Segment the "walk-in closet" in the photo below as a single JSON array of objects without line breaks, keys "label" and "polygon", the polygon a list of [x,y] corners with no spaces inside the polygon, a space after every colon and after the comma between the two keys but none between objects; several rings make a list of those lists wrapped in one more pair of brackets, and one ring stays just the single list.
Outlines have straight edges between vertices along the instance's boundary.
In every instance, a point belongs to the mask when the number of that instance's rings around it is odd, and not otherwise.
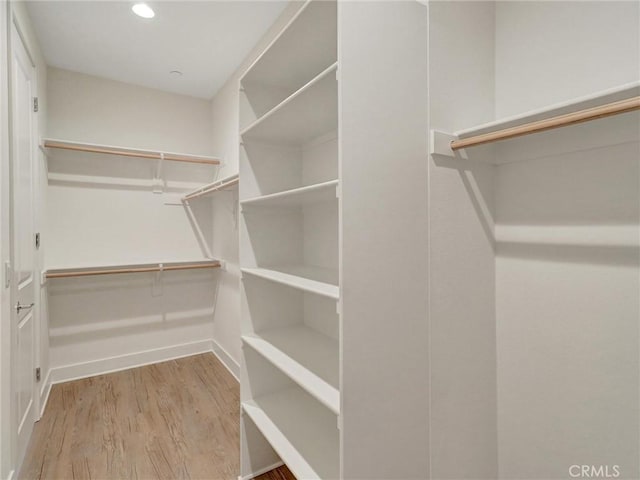
[{"label": "walk-in closet", "polygon": [[125,479],[306,480],[565,480],[573,478],[640,480],[640,3],[636,1],[351,1],[347,0],[185,1],[0,1],[0,251],[2,267],[0,326],[0,479]]}]

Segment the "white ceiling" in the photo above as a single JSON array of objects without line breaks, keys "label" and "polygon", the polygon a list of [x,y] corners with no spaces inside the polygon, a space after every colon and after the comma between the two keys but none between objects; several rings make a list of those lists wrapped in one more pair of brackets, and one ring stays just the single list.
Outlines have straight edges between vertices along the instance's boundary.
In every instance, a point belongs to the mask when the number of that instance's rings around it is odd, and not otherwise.
[{"label": "white ceiling", "polygon": [[[131,8],[136,1],[29,1],[28,7],[47,65],[171,92],[210,99],[224,83],[287,5],[287,0],[253,1],[147,1],[156,14],[154,19],[143,19],[132,13]],[[182,76],[170,75],[171,69],[183,72]]]}]

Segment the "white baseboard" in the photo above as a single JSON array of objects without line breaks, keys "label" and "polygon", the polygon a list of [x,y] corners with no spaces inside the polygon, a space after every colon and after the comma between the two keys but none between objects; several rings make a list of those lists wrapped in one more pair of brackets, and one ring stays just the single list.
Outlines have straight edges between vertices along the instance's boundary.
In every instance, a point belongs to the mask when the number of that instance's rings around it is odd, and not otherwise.
[{"label": "white baseboard", "polygon": [[235,378],[239,383],[240,371],[240,365],[229,355],[227,351],[223,348],[214,340],[212,342],[212,350],[214,354]]},{"label": "white baseboard", "polygon": [[258,470],[246,476],[238,476],[238,480],[250,480],[258,476],[263,474],[280,467],[284,465],[284,463],[280,461],[271,465]]},{"label": "white baseboard", "polygon": [[175,359],[202,353],[211,352],[213,348],[211,339],[194,342],[113,357],[92,361],[56,367],[50,370],[50,385],[114,372]]}]

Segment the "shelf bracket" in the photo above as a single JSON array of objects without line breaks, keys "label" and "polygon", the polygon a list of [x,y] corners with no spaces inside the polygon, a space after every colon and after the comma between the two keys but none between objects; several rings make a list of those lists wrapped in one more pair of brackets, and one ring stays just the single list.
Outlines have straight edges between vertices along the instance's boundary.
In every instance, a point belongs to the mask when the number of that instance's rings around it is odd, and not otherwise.
[{"label": "shelf bracket", "polygon": [[448,133],[436,130],[431,130],[430,133],[429,145],[430,151],[430,155],[435,155],[456,158],[457,156],[451,148],[451,142],[457,139],[457,137]]},{"label": "shelf bracket", "polygon": [[154,276],[152,286],[152,297],[158,297],[163,295],[163,273],[164,267],[162,263],[158,264],[159,269]]},{"label": "shelf bracket", "polygon": [[38,145],[39,149],[44,156],[44,157],[48,159],[49,155],[49,152],[45,146],[44,139],[42,138],[41,137]]},{"label": "shelf bracket", "polygon": [[160,153],[160,157],[157,162],[156,168],[155,175],[152,182],[152,189],[153,193],[158,194],[163,193],[164,187],[164,182],[162,177],[163,175],[163,166],[165,158],[164,153]]}]

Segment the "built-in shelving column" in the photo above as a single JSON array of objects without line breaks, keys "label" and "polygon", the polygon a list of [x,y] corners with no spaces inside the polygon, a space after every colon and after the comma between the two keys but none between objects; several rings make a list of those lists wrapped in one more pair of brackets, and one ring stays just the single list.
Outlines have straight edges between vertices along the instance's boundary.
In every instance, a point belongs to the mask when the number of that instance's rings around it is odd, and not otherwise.
[{"label": "built-in shelving column", "polygon": [[242,413],[241,477],[247,478],[285,462],[297,478],[340,478],[338,417],[340,412],[339,371],[339,320],[337,309],[339,295],[339,222],[337,40],[336,2],[312,1],[306,3],[283,31],[242,77],[240,88],[240,201],[242,214],[240,224],[240,259],[242,270],[242,324],[243,358],[241,381]]}]

